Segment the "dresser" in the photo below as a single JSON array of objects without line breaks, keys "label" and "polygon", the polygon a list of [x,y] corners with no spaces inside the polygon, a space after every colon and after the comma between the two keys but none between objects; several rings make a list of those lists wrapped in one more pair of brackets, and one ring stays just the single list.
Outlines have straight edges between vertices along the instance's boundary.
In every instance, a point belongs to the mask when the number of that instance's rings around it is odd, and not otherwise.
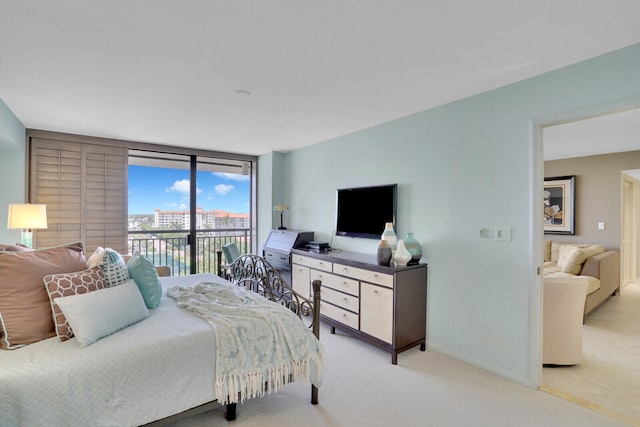
[{"label": "dresser", "polygon": [[336,328],[390,352],[392,364],[397,364],[398,353],[419,345],[424,352],[426,343],[426,318],[427,268],[426,263],[401,267],[377,266],[375,255],[343,251],[320,252],[304,249],[293,249],[292,254],[292,288],[303,295],[311,295],[310,283],[314,280],[321,280],[321,319],[331,326],[331,333],[335,333]]}]

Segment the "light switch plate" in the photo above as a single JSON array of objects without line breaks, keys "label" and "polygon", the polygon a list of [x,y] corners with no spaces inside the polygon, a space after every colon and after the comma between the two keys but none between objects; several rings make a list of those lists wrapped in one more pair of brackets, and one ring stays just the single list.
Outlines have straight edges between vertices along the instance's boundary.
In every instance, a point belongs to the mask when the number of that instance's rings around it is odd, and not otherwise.
[{"label": "light switch plate", "polygon": [[601,230],[605,230],[605,223],[603,222],[598,222],[598,229]]},{"label": "light switch plate", "polygon": [[509,227],[495,227],[495,240],[500,241],[511,241],[511,228]]}]

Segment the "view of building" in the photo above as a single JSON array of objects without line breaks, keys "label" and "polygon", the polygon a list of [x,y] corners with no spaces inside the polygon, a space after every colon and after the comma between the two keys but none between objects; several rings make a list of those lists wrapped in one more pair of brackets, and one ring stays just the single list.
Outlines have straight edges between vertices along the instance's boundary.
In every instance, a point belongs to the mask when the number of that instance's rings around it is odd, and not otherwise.
[{"label": "view of building", "polygon": [[[250,214],[246,213],[233,213],[221,210],[217,210],[205,211],[201,208],[196,208],[196,229],[245,229],[250,227]],[[154,223],[154,228],[165,228],[190,229],[190,217],[189,210],[177,211],[163,211],[155,208]]]}]

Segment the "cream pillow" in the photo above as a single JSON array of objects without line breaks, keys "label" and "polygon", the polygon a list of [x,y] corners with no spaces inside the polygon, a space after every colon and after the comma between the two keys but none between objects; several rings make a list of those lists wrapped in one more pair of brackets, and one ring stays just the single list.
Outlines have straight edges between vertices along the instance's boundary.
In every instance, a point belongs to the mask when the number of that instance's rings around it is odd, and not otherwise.
[{"label": "cream pillow", "polygon": [[91,256],[87,259],[86,263],[87,269],[91,269],[97,266],[101,266],[103,265],[103,261],[105,249],[101,247],[97,247],[96,249]]},{"label": "cream pillow", "polygon": [[565,266],[578,248],[576,245],[570,244],[562,244],[559,249],[558,252],[557,265],[564,268]]},{"label": "cream pillow", "polygon": [[544,254],[543,252],[544,260],[545,262],[550,261],[551,261],[551,249],[552,241],[550,240],[544,240],[543,246]]},{"label": "cream pillow", "polygon": [[558,262],[559,256],[559,251],[561,247],[565,245],[564,243],[560,243],[555,241],[552,241],[551,246],[550,261],[557,262]]},{"label": "cream pillow", "polygon": [[587,258],[596,255],[605,251],[604,246],[600,245],[591,245],[583,247],[576,247],[567,258],[565,262],[562,267],[562,271],[567,273],[574,274],[579,274],[582,269],[583,264]]}]

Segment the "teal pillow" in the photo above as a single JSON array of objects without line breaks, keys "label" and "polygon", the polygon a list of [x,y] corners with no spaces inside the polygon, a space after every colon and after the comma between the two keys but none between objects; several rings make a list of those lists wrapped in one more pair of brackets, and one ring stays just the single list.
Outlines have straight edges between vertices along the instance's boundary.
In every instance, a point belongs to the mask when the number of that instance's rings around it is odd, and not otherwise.
[{"label": "teal pillow", "polygon": [[151,309],[159,307],[162,294],[162,289],[156,269],[151,260],[139,254],[134,254],[127,264],[128,273],[135,282],[139,289],[143,297],[146,307]]}]

